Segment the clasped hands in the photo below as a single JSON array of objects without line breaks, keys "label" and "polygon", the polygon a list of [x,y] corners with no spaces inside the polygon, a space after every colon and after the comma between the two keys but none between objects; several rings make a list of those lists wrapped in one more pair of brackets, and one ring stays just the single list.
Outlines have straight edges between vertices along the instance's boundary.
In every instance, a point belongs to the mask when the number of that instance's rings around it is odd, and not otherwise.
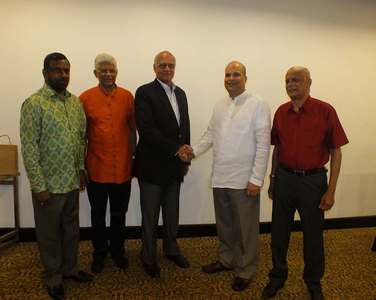
[{"label": "clasped hands", "polygon": [[177,153],[177,155],[182,161],[187,163],[191,162],[191,161],[195,156],[193,152],[193,148],[190,146],[186,144],[180,147]]}]

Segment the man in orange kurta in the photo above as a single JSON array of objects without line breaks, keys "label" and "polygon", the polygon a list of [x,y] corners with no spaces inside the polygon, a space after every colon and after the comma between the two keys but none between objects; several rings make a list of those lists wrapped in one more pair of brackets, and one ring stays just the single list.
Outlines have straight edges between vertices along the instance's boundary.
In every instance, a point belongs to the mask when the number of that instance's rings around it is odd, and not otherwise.
[{"label": "man in orange kurta", "polygon": [[[116,85],[117,67],[116,60],[109,54],[99,54],[95,60],[95,68],[94,73],[100,84],[84,92],[80,96],[87,118],[87,139],[88,143],[86,161],[86,167],[88,175],[88,184],[87,188],[88,196],[91,207],[92,238],[93,248],[93,260],[91,268],[94,273],[100,273],[104,267],[104,260],[109,251],[117,267],[124,269],[128,266],[128,261],[124,253],[125,223],[125,216],[128,206],[131,188],[131,178],[132,160],[135,141],[134,98],[129,91]],[[106,211],[108,198],[110,203],[110,244],[108,245],[106,234]]]}]

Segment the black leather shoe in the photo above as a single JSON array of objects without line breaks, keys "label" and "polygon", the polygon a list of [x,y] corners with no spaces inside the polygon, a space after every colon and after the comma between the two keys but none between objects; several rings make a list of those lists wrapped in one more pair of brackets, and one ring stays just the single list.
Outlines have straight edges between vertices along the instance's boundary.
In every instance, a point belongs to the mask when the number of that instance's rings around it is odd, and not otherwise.
[{"label": "black leather shoe", "polygon": [[65,279],[71,279],[77,282],[82,283],[87,282],[91,282],[94,278],[95,277],[91,274],[87,273],[83,271],[78,271],[78,273],[74,275],[66,276],[62,277]]},{"label": "black leather shoe", "polygon": [[175,264],[176,265],[181,268],[189,268],[190,265],[188,260],[183,256],[180,254],[178,255],[166,255],[166,258],[174,262]]},{"label": "black leather shoe", "polygon": [[60,285],[52,287],[48,287],[47,290],[50,297],[55,300],[60,300],[64,298],[64,288],[62,284],[60,284]]},{"label": "black leather shoe", "polygon": [[322,292],[321,287],[313,289],[311,289],[309,287],[309,292],[312,300],[325,300],[325,298]]},{"label": "black leather shoe", "polygon": [[104,267],[104,260],[102,259],[94,259],[91,265],[91,271],[96,274],[101,273],[103,271]]},{"label": "black leather shoe", "polygon": [[144,262],[143,266],[145,273],[149,275],[150,277],[155,278],[159,278],[160,276],[160,270],[159,266],[155,263],[156,264],[145,264]]},{"label": "black leather shoe", "polygon": [[266,299],[273,298],[275,295],[276,297],[277,292],[283,287],[284,283],[278,283],[271,281],[269,281],[269,282],[265,288],[263,289],[262,294],[262,299]]},{"label": "black leather shoe", "polygon": [[224,266],[221,262],[217,261],[216,262],[206,265],[202,267],[202,271],[209,274],[215,273],[223,271],[228,271],[232,269]]},{"label": "black leather shoe", "polygon": [[127,268],[129,264],[128,261],[127,257],[123,256],[117,258],[113,258],[115,264],[118,268],[123,270]]},{"label": "black leather shoe", "polygon": [[251,279],[247,279],[239,277],[235,277],[232,285],[232,289],[235,291],[242,291],[248,287],[251,281]]}]

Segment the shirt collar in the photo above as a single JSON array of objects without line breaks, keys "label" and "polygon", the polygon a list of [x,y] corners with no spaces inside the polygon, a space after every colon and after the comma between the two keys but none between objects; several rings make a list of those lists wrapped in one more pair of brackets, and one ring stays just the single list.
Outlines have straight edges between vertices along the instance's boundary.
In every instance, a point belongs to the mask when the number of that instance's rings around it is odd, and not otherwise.
[{"label": "shirt collar", "polygon": [[247,91],[245,90],[243,93],[233,98],[229,97],[231,101],[233,101],[234,104],[240,104],[244,103],[246,99],[247,99],[249,95]]},{"label": "shirt collar", "polygon": [[57,97],[58,99],[65,100],[65,99],[70,97],[71,95],[71,93],[67,90],[65,90],[63,94],[59,94],[46,83],[45,82],[42,88],[43,93],[47,96],[53,97]]},{"label": "shirt collar", "polygon": [[99,83],[98,86],[99,89],[104,95],[109,96],[115,95],[115,94],[117,90],[117,85],[115,84],[114,83],[115,87],[111,92],[109,92],[105,91],[101,86]]},{"label": "shirt collar", "polygon": [[157,78],[157,80],[162,86],[166,92],[167,93],[171,94],[175,90],[176,86],[172,81],[172,83],[171,87],[163,82]]},{"label": "shirt collar", "polygon": [[[300,111],[309,113],[311,111],[312,107],[312,101],[313,103],[311,96],[308,96],[308,97],[305,101],[302,106],[299,110]],[[294,102],[290,101],[290,105],[289,110],[293,112],[295,112],[294,110],[293,103]]]}]

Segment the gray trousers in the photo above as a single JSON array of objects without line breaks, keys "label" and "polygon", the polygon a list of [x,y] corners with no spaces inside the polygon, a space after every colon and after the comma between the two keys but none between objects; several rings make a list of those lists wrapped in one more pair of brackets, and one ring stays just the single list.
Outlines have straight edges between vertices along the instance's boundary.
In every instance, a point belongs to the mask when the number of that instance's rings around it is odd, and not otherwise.
[{"label": "gray trousers", "polygon": [[47,286],[52,287],[62,283],[62,277],[77,274],[77,259],[79,240],[79,194],[78,189],[65,194],[51,194],[49,200],[42,206],[33,194],[34,219],[35,219],[37,243],[39,248],[41,261],[44,268],[44,278]]},{"label": "gray trousers", "polygon": [[257,269],[259,258],[259,225],[260,203],[260,196],[251,197],[246,194],[246,190],[242,189],[214,188],[213,191],[217,232],[219,241],[219,261],[225,266],[229,268],[234,268],[236,276],[247,279],[253,276]]},{"label": "gray trousers", "polygon": [[142,261],[146,264],[152,264],[156,263],[157,251],[158,223],[160,211],[160,207],[162,207],[163,231],[163,250],[166,255],[176,255],[181,254],[176,240],[178,228],[179,214],[179,201],[180,187],[181,183],[177,181],[167,185],[162,186],[140,181],[139,180],[141,209],[142,217],[142,240],[143,244],[142,251]]}]

